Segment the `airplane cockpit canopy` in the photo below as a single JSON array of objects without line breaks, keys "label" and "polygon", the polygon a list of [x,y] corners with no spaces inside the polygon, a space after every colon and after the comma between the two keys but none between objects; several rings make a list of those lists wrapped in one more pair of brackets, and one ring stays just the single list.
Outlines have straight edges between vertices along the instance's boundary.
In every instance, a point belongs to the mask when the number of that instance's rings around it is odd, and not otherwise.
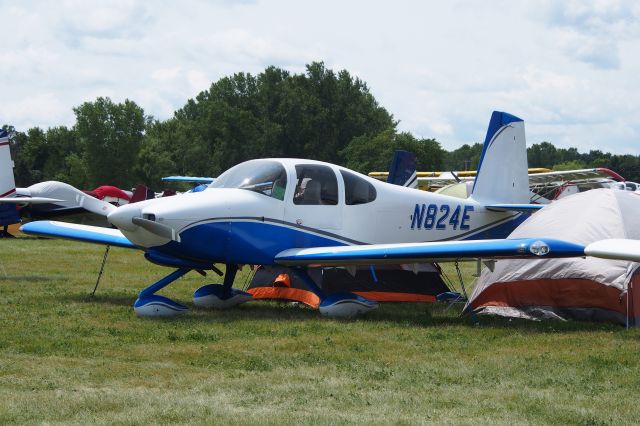
[{"label": "airplane cockpit canopy", "polygon": [[236,188],[249,190],[257,192],[283,201],[287,182],[287,174],[283,165],[279,161],[259,159],[245,162],[235,166],[225,172],[209,185],[210,188]]},{"label": "airplane cockpit canopy", "polygon": [[[294,205],[335,205],[339,204],[338,178],[342,177],[344,184],[344,204],[349,205],[365,204],[375,200],[377,195],[375,187],[360,175],[341,169],[338,174],[330,167],[324,164],[302,162],[295,165],[295,181],[291,183],[295,188],[292,201]],[[287,184],[287,172],[284,165],[280,161],[271,159],[256,159],[239,164],[231,168],[222,174],[213,182],[209,184],[209,188],[235,188],[253,191],[283,201]]]}]

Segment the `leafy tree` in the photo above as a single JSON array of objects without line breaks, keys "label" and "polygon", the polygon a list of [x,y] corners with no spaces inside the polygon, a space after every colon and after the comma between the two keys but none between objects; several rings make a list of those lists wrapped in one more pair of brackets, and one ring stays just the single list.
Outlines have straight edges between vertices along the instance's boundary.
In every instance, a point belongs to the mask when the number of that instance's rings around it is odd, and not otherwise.
[{"label": "leafy tree", "polygon": [[416,166],[418,170],[438,170],[442,168],[445,152],[437,141],[433,139],[417,139],[409,133],[396,133],[394,129],[388,129],[373,137],[363,136],[355,138],[340,154],[346,159],[344,163],[346,167],[365,173],[372,171],[381,171],[388,170],[395,150],[401,149],[413,152],[416,156]]},{"label": "leafy tree", "polygon": [[68,163],[68,156],[73,155],[79,156],[81,152],[76,132],[72,129],[62,126],[48,129],[45,136],[45,140],[47,155],[46,159],[42,167],[42,178],[45,180],[54,180],[66,182],[75,185],[86,182],[86,179],[70,181],[70,167]]},{"label": "leafy tree", "polygon": [[385,109],[379,106],[363,82],[343,70],[337,74],[325,68],[323,63],[308,64],[306,73],[294,75],[275,67],[270,67],[256,76],[242,73],[220,79],[174,114],[173,118],[163,123],[154,123],[149,131],[154,150],[167,150],[167,155],[161,155],[165,164],[173,163],[180,174],[216,175],[239,162],[258,157],[306,157],[338,163],[343,160],[341,152],[354,138],[365,135],[372,137],[386,129],[395,127],[392,117]]},{"label": "leafy tree", "polygon": [[145,127],[145,118],[143,109],[131,101],[127,100],[123,103],[116,104],[108,98],[98,97],[95,102],[86,102],[74,109],[76,117],[76,129],[79,139],[85,150],[85,160],[90,185],[95,186],[107,184],[128,188],[135,179],[133,170],[137,158]]},{"label": "leafy tree", "polygon": [[444,169],[447,171],[459,171],[476,170],[478,166],[483,147],[482,143],[476,143],[472,145],[465,144],[456,150],[446,153]]},{"label": "leafy tree", "polygon": [[538,144],[534,144],[527,149],[528,163],[529,167],[534,168],[552,168],[558,158],[557,150],[554,145],[548,142],[542,142]]},{"label": "leafy tree", "polygon": [[581,156],[578,151],[576,147],[572,147],[567,149],[563,148],[556,149],[556,152],[558,157],[556,161],[562,163],[576,161],[582,161]]},{"label": "leafy tree", "polygon": [[571,161],[567,161],[553,165],[553,170],[556,171],[561,171],[574,170],[583,169],[587,168],[587,164],[579,160],[573,160]]}]

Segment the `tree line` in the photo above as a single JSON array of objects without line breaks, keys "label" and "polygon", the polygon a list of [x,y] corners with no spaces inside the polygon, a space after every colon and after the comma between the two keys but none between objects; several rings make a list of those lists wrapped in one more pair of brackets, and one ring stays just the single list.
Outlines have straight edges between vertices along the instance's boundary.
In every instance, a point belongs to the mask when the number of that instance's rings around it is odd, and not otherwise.
[{"label": "tree line", "polygon": [[[403,149],[416,153],[418,170],[473,170],[477,167],[483,144],[464,145],[454,151],[446,151],[437,140],[420,138],[398,130],[398,120],[376,101],[364,82],[343,70],[336,73],[318,62],[307,65],[305,73],[294,74],[276,67],[269,67],[257,75],[239,73],[219,80],[175,112],[172,118],[161,121],[145,114],[143,109],[130,99],[120,103],[101,97],[74,108],[75,123],[72,127],[60,126],[45,130],[35,127],[22,132],[9,125],[4,126],[11,134],[11,149],[17,185],[24,186],[46,180],[60,180],[80,188],[92,188],[105,184],[128,188],[140,182],[155,188],[161,188],[160,177],[169,175],[216,176],[233,165],[252,158],[273,157],[290,157],[309,158],[340,164],[363,173],[387,170],[394,150]],[[640,180],[640,156],[618,155],[592,150],[588,153],[579,153],[576,148],[557,148],[549,142],[542,142],[528,147],[529,166],[563,170],[593,167],[609,167],[629,180]]]}]

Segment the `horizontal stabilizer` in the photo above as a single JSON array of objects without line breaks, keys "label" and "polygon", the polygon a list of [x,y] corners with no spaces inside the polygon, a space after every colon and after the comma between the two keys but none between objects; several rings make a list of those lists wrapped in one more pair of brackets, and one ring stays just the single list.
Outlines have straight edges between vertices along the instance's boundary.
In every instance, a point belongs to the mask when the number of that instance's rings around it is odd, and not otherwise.
[{"label": "horizontal stabilizer", "polygon": [[533,257],[537,258],[578,257],[584,256],[584,246],[564,241],[544,238],[538,239],[530,238],[526,239],[478,240],[397,244],[381,244],[314,248],[303,249],[299,248],[286,250],[278,254],[275,259],[276,263],[287,266],[312,265],[322,265],[326,266],[392,263],[390,264],[454,260],[468,258],[485,258],[489,259]]},{"label": "horizontal stabilizer", "polygon": [[544,207],[544,204],[493,204],[484,206],[489,210],[503,212],[507,211],[530,212],[534,212]]},{"label": "horizontal stabilizer", "polygon": [[606,239],[589,244],[585,249],[585,255],[602,258],[626,260],[638,262],[640,261],[640,240],[620,239]]},{"label": "horizontal stabilizer", "polygon": [[61,222],[53,221],[35,221],[24,225],[19,229],[26,234],[47,237],[63,238],[78,241],[129,248],[136,248],[119,230],[115,229]]},{"label": "horizontal stabilizer", "polygon": [[166,181],[187,182],[194,183],[206,184],[214,182],[217,178],[209,177],[200,177],[180,176],[170,176],[164,177],[161,180]]},{"label": "horizontal stabilizer", "polygon": [[54,203],[52,204],[63,202],[63,200],[51,198],[39,197],[5,197],[0,199],[0,203],[7,204],[45,204]]}]

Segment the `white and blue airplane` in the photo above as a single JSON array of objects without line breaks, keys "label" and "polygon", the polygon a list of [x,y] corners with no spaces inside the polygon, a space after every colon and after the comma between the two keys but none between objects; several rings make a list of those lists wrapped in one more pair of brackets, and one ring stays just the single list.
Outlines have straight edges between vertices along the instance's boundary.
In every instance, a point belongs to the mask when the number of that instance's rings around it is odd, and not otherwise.
[{"label": "white and blue airplane", "polygon": [[593,247],[545,238],[510,240],[504,238],[534,210],[543,206],[528,204],[529,196],[524,124],[521,119],[503,112],[494,112],[491,118],[472,194],[467,200],[385,183],[336,165],[305,159],[256,159],[239,164],[222,174],[204,190],[175,197],[148,200],[118,207],[93,200],[84,207],[104,216],[118,229],[110,229],[48,221],[28,223],[22,227],[23,233],[76,240],[142,250],[147,261],[176,269],[170,274],[141,291],[134,305],[135,312],[142,316],[170,316],[186,311],[187,307],[155,293],[190,271],[217,270],[215,264],[225,264],[226,270],[223,284],[208,284],[194,292],[195,306],[224,308],[249,300],[251,296],[232,287],[239,265],[283,265],[291,268],[320,299],[320,313],[333,316],[350,316],[376,308],[377,303],[350,293],[325,294],[308,275],[307,267],[314,265],[403,264],[471,258],[610,256],[640,260],[640,250],[634,242],[625,241],[623,246],[607,240]]}]

